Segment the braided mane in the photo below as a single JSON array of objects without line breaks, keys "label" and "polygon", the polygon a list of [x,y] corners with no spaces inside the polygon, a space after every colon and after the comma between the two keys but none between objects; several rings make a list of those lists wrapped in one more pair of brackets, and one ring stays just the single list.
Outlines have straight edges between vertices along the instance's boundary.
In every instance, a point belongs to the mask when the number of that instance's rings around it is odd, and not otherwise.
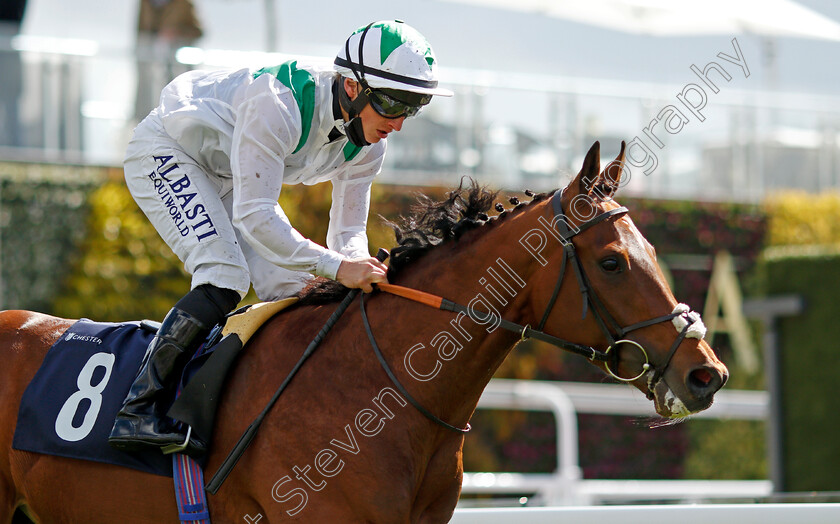
[{"label": "braided mane", "polygon": [[491,191],[469,178],[469,184],[465,189],[463,180],[457,188],[448,192],[444,200],[436,201],[425,195],[418,194],[416,203],[410,209],[410,214],[399,218],[397,222],[385,221],[393,229],[398,244],[391,252],[389,273],[398,271],[425,254],[436,246],[448,240],[458,240],[465,232],[485,224],[489,219],[487,212],[492,208],[499,191]]},{"label": "braided mane", "polygon": [[[409,216],[403,216],[395,221],[384,220],[394,231],[398,245],[390,251],[389,277],[420,258],[436,247],[448,241],[456,241],[466,232],[505,218],[510,211],[504,211],[500,203],[496,205],[499,215],[491,218],[487,214],[493,207],[499,192],[490,190],[469,178],[466,187],[463,178],[458,187],[448,192],[444,200],[436,201],[425,195],[418,194],[416,203],[410,209]],[[339,300],[349,291],[346,287],[332,280],[317,278],[310,285],[298,294],[302,305],[327,303]],[[528,204],[519,202],[517,198],[511,198],[515,211]],[[536,202],[545,198],[548,194],[535,195],[531,202]]]}]

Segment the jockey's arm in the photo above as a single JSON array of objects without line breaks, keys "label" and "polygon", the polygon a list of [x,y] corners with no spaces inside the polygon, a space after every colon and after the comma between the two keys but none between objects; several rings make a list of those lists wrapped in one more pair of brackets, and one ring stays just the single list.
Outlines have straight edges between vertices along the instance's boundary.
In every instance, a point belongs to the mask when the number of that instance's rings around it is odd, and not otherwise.
[{"label": "jockey's arm", "polygon": [[378,282],[387,282],[386,273],[387,267],[375,258],[370,257],[366,229],[370,205],[371,186],[375,176],[380,170],[384,156],[385,141],[371,147],[364,157],[342,168],[342,173],[332,181],[332,203],[330,211],[330,222],[327,234],[327,247],[348,257],[341,263],[336,279],[347,287],[360,288],[367,292],[371,291],[371,284]]},{"label": "jockey's arm", "polygon": [[344,255],[325,248],[306,238],[295,229],[278,203],[283,181],[284,158],[293,152],[301,135],[300,117],[290,93],[260,93],[246,99],[237,109],[237,122],[231,150],[231,163],[233,178],[233,199],[232,220],[234,225],[258,254],[272,263],[291,270],[308,272],[334,280]]},{"label": "jockey's arm", "polygon": [[370,183],[381,165],[383,150],[370,161],[356,163],[343,174],[347,178],[334,186],[334,194],[340,194],[339,203],[334,202],[336,226],[331,218],[328,245],[335,248],[328,249],[306,238],[295,229],[278,203],[283,181],[284,159],[294,150],[301,134],[300,118],[291,94],[263,93],[246,99],[237,110],[237,127],[234,132],[231,156],[233,179],[233,224],[258,254],[270,262],[290,270],[303,271],[336,280],[347,286],[370,291],[372,282],[385,282],[385,266],[368,254],[365,228],[370,196]]}]

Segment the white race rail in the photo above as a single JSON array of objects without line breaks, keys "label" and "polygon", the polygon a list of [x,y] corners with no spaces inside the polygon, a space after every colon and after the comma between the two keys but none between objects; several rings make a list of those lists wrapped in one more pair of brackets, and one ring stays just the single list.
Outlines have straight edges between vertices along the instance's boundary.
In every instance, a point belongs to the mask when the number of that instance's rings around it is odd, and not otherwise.
[{"label": "white race rail", "polygon": [[[724,497],[763,497],[772,493],[772,483],[768,481],[709,481],[655,480],[643,481],[583,480],[578,459],[578,438],[577,413],[642,416],[655,416],[652,404],[639,392],[627,386],[620,385],[493,379],[485,390],[477,406],[482,409],[509,409],[553,412],[556,423],[557,468],[550,474],[490,473],[464,473],[462,492],[470,494],[533,494],[543,503],[553,505],[590,504],[608,501],[613,503],[637,500],[665,500],[688,501]],[[769,401],[766,391],[736,391],[717,392],[714,405],[709,409],[693,416],[699,418],[726,418],[763,420],[767,418]]]},{"label": "white race rail", "polygon": [[599,524],[610,523],[633,524],[708,524],[712,523],[729,524],[840,524],[840,504],[812,504],[792,503],[788,504],[756,504],[688,505],[580,507],[544,508],[457,509],[450,524],[502,524],[517,523],[540,524]]}]

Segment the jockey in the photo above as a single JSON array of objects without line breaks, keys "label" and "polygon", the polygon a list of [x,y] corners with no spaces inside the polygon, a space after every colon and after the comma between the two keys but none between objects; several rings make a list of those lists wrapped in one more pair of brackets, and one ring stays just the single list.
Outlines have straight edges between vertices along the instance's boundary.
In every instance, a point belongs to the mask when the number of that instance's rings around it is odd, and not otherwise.
[{"label": "jockey", "polygon": [[[371,292],[373,283],[386,282],[386,266],[369,255],[366,232],[372,182],[383,164],[387,137],[430,102],[433,95],[452,96],[452,92],[437,86],[434,52],[421,34],[401,21],[378,21],[359,29],[348,38],[330,68],[295,60],[257,70],[191,71],[176,77],[161,93],[160,104],[138,125],[127,149],[124,170],[129,191],[167,244],[181,260],[192,277],[191,290],[169,311],[148,349],[141,368],[116,419],[109,441],[113,447],[127,451],[183,443],[184,437],[164,418],[184,366],[211,328],[235,308],[252,283],[259,300],[277,300],[297,294],[314,275],[336,280],[347,287]],[[329,180],[333,186],[326,248],[304,237],[292,225],[277,202],[283,184],[315,184]],[[187,452],[203,453],[205,445],[193,438]]]}]

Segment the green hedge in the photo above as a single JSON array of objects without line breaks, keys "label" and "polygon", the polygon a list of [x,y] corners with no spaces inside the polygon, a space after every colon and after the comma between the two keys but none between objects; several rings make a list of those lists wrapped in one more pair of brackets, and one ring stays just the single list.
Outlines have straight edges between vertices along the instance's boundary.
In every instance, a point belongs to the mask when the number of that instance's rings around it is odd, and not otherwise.
[{"label": "green hedge", "polygon": [[788,491],[840,491],[840,474],[836,471],[840,460],[840,421],[836,416],[840,409],[840,398],[836,393],[840,358],[837,334],[834,329],[840,317],[840,305],[837,298],[840,287],[840,252],[837,248],[769,249],[759,266],[757,282],[766,295],[795,294],[803,296],[807,306],[803,314],[778,320],[781,377],[784,462],[784,488]]},{"label": "green hedge", "polygon": [[98,182],[99,174],[95,169],[60,166],[46,166],[18,163],[0,163],[0,309],[27,309],[48,312],[63,280],[70,271],[77,246],[87,235],[88,198]]}]

